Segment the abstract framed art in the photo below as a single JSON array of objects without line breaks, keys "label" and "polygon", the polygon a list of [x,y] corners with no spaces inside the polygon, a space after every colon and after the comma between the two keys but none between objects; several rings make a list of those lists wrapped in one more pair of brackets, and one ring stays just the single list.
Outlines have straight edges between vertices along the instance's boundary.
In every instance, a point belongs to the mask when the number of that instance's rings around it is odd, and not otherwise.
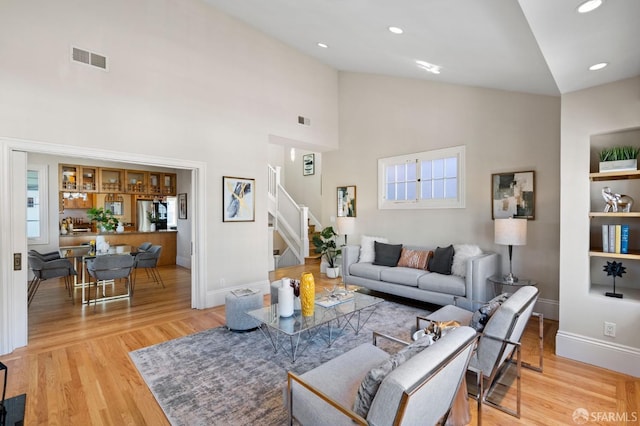
[{"label": "abstract framed art", "polygon": [[223,176],[223,222],[246,222],[255,221],[255,179]]},{"label": "abstract framed art", "polygon": [[315,172],[315,155],[311,153],[312,154],[307,154],[303,155],[303,176],[313,175]]},{"label": "abstract framed art", "polygon": [[356,217],[356,186],[341,186],[337,188],[337,217]]},{"label": "abstract framed art", "polygon": [[512,217],[533,220],[535,219],[535,171],[524,171],[522,172],[513,172],[492,174],[491,178],[492,198],[492,219],[501,218],[508,218]]},{"label": "abstract framed art", "polygon": [[178,219],[187,219],[187,194],[185,193],[180,193],[177,200],[178,202]]}]

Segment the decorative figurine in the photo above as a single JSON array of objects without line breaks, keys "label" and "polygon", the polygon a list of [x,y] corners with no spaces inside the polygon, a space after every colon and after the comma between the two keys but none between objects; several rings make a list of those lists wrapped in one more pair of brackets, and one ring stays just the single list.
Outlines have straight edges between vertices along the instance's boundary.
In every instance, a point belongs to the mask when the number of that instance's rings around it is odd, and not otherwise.
[{"label": "decorative figurine", "polygon": [[634,201],[632,197],[615,193],[613,193],[609,187],[604,187],[602,190],[602,195],[605,201],[605,205],[604,212],[610,212],[608,211],[616,212],[620,211],[625,212],[630,212]]},{"label": "decorative figurine", "polygon": [[613,292],[606,292],[605,295],[609,297],[623,298],[623,294],[619,293],[616,293],[615,286],[615,280],[616,276],[621,277],[626,271],[626,267],[623,267],[621,262],[617,262],[615,261],[611,262],[607,261],[607,263],[604,267],[603,271],[607,272],[607,276],[613,276]]}]

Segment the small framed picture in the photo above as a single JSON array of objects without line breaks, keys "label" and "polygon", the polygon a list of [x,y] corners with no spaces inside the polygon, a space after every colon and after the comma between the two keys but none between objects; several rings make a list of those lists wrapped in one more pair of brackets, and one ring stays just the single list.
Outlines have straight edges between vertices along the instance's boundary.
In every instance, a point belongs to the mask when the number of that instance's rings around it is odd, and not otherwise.
[{"label": "small framed picture", "polygon": [[303,176],[313,175],[315,172],[315,155],[313,154],[306,154],[304,155],[303,156]]},{"label": "small framed picture", "polygon": [[535,171],[524,171],[522,172],[513,172],[492,174],[491,178],[492,192],[492,219],[501,218],[525,218],[531,220],[535,219]]},{"label": "small framed picture", "polygon": [[242,222],[255,221],[255,179],[223,176],[223,222]]},{"label": "small framed picture", "polygon": [[337,188],[337,217],[356,217],[356,186],[341,186]]},{"label": "small framed picture", "polygon": [[187,194],[185,193],[180,193],[182,194],[178,194],[178,219],[187,219]]}]

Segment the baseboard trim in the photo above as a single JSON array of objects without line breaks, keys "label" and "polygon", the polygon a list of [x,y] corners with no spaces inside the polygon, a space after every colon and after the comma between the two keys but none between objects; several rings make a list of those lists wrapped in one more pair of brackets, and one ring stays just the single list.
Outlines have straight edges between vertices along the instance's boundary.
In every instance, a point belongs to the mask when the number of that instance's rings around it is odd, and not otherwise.
[{"label": "baseboard trim", "polygon": [[189,269],[191,269],[191,257],[182,257],[178,256],[177,258],[176,256],[176,264],[179,266]]},{"label": "baseboard trim", "polygon": [[269,280],[264,280],[250,283],[208,291],[206,296],[207,308],[211,307],[225,305],[225,296],[233,290],[248,288],[255,290],[259,290],[264,295],[270,294],[270,284]]},{"label": "baseboard trim", "polygon": [[563,357],[590,364],[636,377],[640,377],[640,351],[636,348],[616,344],[576,334],[563,331],[558,331],[556,335],[556,354]]},{"label": "baseboard trim", "polygon": [[544,318],[559,321],[559,302],[556,300],[548,299],[544,299],[538,298],[535,307],[535,312],[543,314]]}]

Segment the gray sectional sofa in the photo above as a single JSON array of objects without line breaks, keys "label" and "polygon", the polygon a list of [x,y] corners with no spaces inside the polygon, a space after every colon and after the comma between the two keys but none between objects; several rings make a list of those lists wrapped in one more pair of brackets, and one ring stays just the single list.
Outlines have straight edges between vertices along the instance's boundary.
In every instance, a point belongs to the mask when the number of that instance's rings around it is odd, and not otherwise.
[{"label": "gray sectional sofa", "polygon": [[[440,305],[454,304],[454,297],[458,297],[458,305],[463,306],[467,305],[465,301],[487,301],[493,297],[493,288],[487,284],[487,278],[500,272],[500,256],[492,252],[485,252],[466,260],[466,272],[463,276],[441,274],[422,269],[376,265],[371,262],[359,262],[360,252],[360,245],[349,245],[342,248],[342,269],[343,281],[347,284],[358,285],[372,290],[407,298]],[[434,248],[410,246],[403,247],[412,250],[435,250]]]}]

